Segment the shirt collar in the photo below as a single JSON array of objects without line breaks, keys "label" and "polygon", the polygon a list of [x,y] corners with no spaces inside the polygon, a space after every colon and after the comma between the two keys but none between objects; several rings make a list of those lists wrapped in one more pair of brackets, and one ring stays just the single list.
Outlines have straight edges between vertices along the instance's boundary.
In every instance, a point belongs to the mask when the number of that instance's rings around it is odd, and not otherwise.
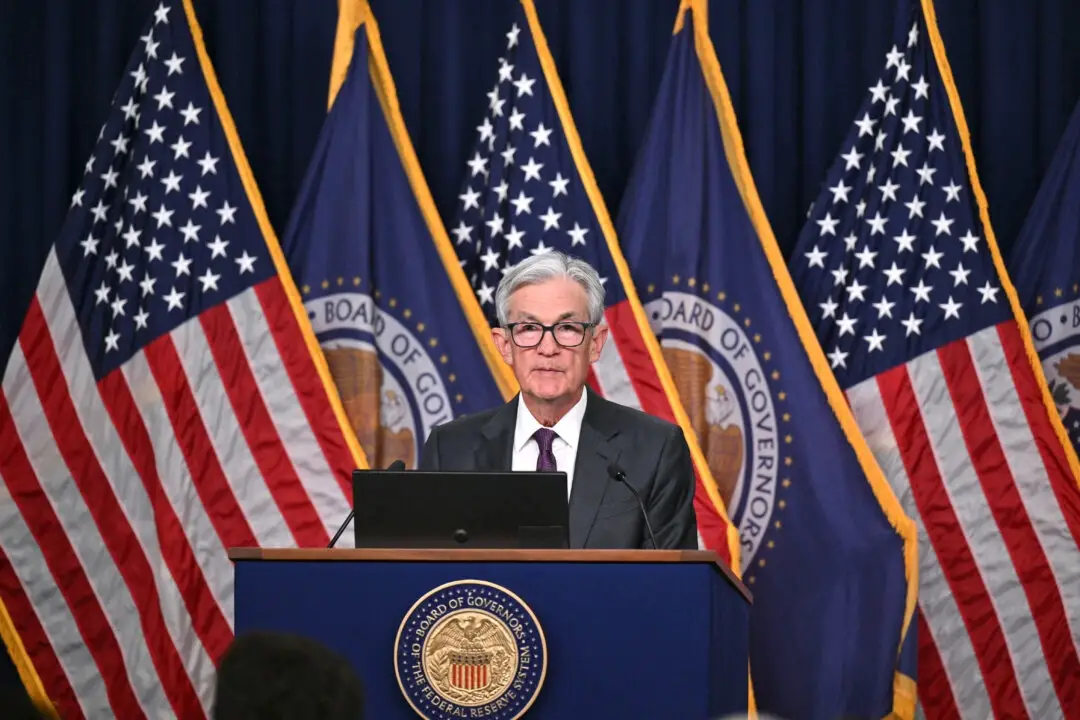
[{"label": "shirt collar", "polygon": [[[582,387],[580,400],[552,427],[556,434],[573,449],[577,447],[587,403],[588,391]],[[515,452],[523,449],[526,444],[542,426],[534,417],[519,394],[514,440],[514,448]]]}]

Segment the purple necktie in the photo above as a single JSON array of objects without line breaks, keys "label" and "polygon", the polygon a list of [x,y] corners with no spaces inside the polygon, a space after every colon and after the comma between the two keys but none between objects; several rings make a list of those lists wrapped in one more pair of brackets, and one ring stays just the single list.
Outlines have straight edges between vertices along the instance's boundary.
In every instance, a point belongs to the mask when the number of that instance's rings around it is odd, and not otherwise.
[{"label": "purple necktie", "polygon": [[533,434],[539,448],[539,453],[536,467],[537,471],[556,471],[556,460],[552,449],[553,445],[553,441],[556,436],[555,431],[549,428],[540,428]]}]

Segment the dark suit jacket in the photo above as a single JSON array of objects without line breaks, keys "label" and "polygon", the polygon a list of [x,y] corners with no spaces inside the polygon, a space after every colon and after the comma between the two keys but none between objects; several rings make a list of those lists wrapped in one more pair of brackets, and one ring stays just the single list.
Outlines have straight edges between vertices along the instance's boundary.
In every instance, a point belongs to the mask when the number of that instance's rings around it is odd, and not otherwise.
[{"label": "dark suit jacket", "polygon": [[[610,548],[627,549],[651,547],[639,507],[630,490],[609,477],[608,464],[618,463],[643,500],[660,549],[697,549],[696,518],[693,506],[695,477],[689,450],[681,428],[653,416],[606,400],[588,389],[589,394],[582,425],[569,504],[569,540],[571,548]],[[518,403],[517,397],[496,409],[459,418],[431,430],[422,452],[420,468],[426,470],[459,471],[510,471],[512,462],[513,439]]]}]

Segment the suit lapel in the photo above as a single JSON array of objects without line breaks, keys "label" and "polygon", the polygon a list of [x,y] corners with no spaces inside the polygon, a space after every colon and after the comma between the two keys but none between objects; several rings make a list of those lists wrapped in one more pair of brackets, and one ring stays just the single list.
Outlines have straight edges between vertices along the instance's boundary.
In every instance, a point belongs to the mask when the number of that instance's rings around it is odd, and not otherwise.
[{"label": "suit lapel", "polygon": [[516,395],[512,400],[505,404],[482,428],[480,441],[475,450],[475,466],[480,472],[497,471],[509,471],[512,467],[512,449],[518,399]]},{"label": "suit lapel", "polygon": [[570,547],[578,549],[585,547],[609,481],[608,465],[618,459],[618,450],[609,441],[618,433],[618,429],[609,423],[605,400],[588,389],[589,395],[583,420],[575,463],[574,477],[569,505],[570,531]]}]

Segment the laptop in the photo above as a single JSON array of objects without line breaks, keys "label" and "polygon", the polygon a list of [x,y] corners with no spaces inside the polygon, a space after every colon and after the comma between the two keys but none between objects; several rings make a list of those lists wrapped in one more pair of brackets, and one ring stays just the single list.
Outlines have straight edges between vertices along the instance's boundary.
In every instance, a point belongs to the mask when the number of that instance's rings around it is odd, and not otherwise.
[{"label": "laptop", "polygon": [[356,548],[422,548],[557,549],[569,547],[568,479],[565,472],[450,472],[363,470],[353,471],[354,536]]}]

